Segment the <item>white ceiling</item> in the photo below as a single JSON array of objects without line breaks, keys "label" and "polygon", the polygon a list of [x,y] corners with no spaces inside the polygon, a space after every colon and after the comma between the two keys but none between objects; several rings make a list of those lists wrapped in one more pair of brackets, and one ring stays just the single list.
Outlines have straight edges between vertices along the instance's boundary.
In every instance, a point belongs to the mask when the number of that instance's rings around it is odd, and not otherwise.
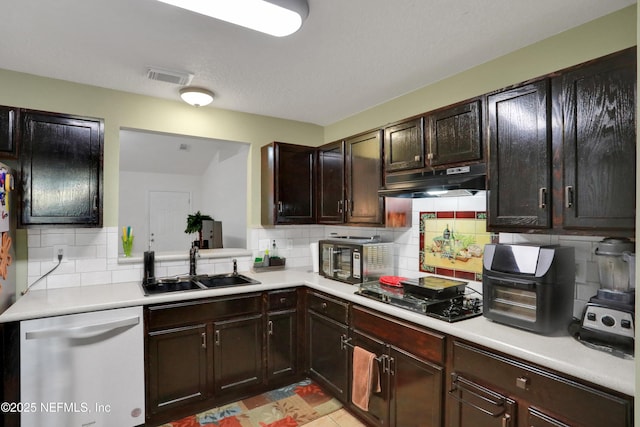
[{"label": "white ceiling", "polygon": [[276,38],[208,18],[153,0],[0,0],[2,15],[0,30],[0,68],[169,99],[178,99],[178,86],[146,79],[146,68],[152,66],[195,73],[193,84],[215,91],[214,107],[327,125],[522,47],[633,4],[635,0],[309,0],[310,13],[301,30],[289,37]]}]

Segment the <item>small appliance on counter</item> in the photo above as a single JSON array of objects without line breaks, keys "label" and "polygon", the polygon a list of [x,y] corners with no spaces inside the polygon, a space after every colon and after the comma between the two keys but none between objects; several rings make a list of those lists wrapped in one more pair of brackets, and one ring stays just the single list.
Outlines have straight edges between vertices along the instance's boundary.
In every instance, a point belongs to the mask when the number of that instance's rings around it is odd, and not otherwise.
[{"label": "small appliance on counter", "polygon": [[356,294],[395,306],[449,322],[454,322],[482,315],[482,302],[473,291],[466,293],[467,282],[433,276],[429,276],[412,279],[400,278],[393,280],[384,276],[378,280],[361,284]]},{"label": "small appliance on counter", "polygon": [[377,279],[382,276],[393,274],[393,243],[382,243],[379,236],[365,237],[336,236],[329,239],[319,240],[319,274],[325,277],[351,284],[358,284]]},{"label": "small appliance on counter", "polygon": [[625,238],[615,238],[609,237],[598,243],[595,253],[599,274],[600,288],[595,296],[591,298],[585,308],[577,335],[581,341],[602,347],[605,351],[618,351],[628,354],[633,354],[635,330],[634,320],[635,302],[635,264],[634,243]]},{"label": "small appliance on counter", "polygon": [[508,244],[486,244],[483,259],[483,313],[485,317],[496,322],[543,334],[551,334],[560,330],[566,330],[572,320],[575,285],[575,252],[573,247],[564,247],[556,245]]}]

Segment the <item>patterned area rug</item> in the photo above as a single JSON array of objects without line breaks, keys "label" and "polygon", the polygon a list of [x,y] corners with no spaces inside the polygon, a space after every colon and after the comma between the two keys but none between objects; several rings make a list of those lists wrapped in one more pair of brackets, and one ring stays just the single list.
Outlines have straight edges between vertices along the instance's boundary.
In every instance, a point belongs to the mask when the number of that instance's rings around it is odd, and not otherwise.
[{"label": "patterned area rug", "polygon": [[339,401],[325,394],[319,386],[307,379],[297,383],[253,397],[216,408],[163,425],[160,427],[199,427],[203,426],[214,427],[297,427],[340,409],[342,405]]}]

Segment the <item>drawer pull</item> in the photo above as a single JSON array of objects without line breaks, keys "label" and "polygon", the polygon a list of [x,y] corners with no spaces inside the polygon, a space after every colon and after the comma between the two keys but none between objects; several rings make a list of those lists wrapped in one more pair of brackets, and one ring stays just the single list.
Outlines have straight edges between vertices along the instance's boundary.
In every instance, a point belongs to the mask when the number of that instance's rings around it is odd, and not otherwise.
[{"label": "drawer pull", "polygon": [[287,301],[288,300],[284,297],[282,297],[281,299],[280,297],[280,302],[281,304],[285,304]]},{"label": "drawer pull", "polygon": [[322,309],[326,311],[326,310],[328,306],[326,302],[323,302],[321,305]]},{"label": "drawer pull", "polygon": [[220,346],[220,332],[221,331],[217,330],[215,332],[215,342],[216,346]]},{"label": "drawer pull", "polygon": [[205,349],[207,348],[206,341],[206,332],[202,332],[201,335],[201,346],[204,350]]},{"label": "drawer pull", "polygon": [[273,321],[268,321],[268,335],[272,336],[273,334]]},{"label": "drawer pull", "polygon": [[516,380],[516,387],[517,387],[523,390],[527,390],[529,385],[529,379],[525,377],[518,377]]}]

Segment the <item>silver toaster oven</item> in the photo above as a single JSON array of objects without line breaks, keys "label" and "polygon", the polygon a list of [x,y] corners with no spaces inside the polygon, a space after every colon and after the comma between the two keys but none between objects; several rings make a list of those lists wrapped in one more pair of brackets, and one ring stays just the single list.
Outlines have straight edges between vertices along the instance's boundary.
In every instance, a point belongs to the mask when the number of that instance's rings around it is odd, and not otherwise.
[{"label": "silver toaster oven", "polygon": [[351,284],[358,284],[378,279],[382,276],[393,274],[393,243],[384,243],[365,238],[357,238],[338,237],[319,241],[319,274],[325,277]]}]

